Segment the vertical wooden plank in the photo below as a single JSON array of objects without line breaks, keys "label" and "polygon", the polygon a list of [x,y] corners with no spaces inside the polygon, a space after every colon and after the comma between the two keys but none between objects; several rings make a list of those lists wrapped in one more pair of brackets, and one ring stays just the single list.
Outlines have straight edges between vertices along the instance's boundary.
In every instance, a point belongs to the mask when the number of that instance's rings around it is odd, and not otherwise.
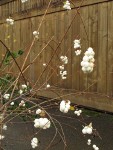
[{"label": "vertical wooden plank", "polygon": [[[45,34],[44,43],[46,44],[51,38],[54,33],[53,31],[52,33],[53,27],[51,26],[55,23],[51,21],[54,21],[52,20],[53,18],[52,13],[51,15],[47,15],[46,17],[45,24],[45,31],[44,29]],[[52,51],[53,46],[53,42],[50,42],[50,43],[44,51],[44,58],[42,63],[42,67],[45,68],[43,65],[43,63],[48,63],[50,61],[52,52],[53,50]],[[51,86],[51,78],[54,76],[52,76],[51,75],[51,72],[52,74],[53,70],[51,70],[51,64],[53,63],[50,63],[47,69],[46,68],[44,79],[45,79],[44,82],[47,80],[47,84],[50,84]],[[51,76],[50,80],[47,79]]]},{"label": "vertical wooden plank", "polygon": [[[21,49],[20,44],[21,39],[20,38],[20,21],[15,21],[13,27],[13,37],[12,41],[13,45],[13,51],[16,52],[20,50]],[[14,68],[13,70],[16,75],[19,71],[18,67],[17,67],[15,63]],[[17,61],[20,66],[19,62],[20,64],[19,60],[21,60],[21,56]]]},{"label": "vertical wooden plank", "polygon": [[107,31],[108,27],[107,23],[108,11],[108,3],[100,3],[102,4],[98,4],[98,44],[99,42],[98,51],[98,92],[102,93],[106,93],[107,87],[107,81],[106,83],[107,75],[107,68],[106,70],[107,66],[107,56],[108,40],[107,42],[108,36],[108,29]]},{"label": "vertical wooden plank", "polygon": [[[72,87],[72,51],[73,47],[71,47],[71,46],[73,42],[72,40],[71,42],[71,37],[72,31],[71,33],[72,29],[71,31],[72,26],[71,22],[72,18],[71,11],[67,11],[66,15],[67,13],[66,22],[63,23],[67,24],[66,30],[69,29],[68,32],[67,33],[66,40],[65,38],[66,43],[64,43],[64,49],[66,54],[68,58],[67,71],[67,76],[65,88],[71,89]],[[71,27],[69,28],[69,27],[71,23]]]},{"label": "vertical wooden plank", "polygon": [[[64,34],[64,24],[65,12],[60,13],[59,11],[57,14],[59,16],[56,16],[56,23],[55,32],[56,38],[55,39],[57,43],[58,44],[54,46],[57,47],[57,46],[61,40],[61,39]],[[56,85],[60,88],[60,87],[63,88],[64,84],[64,80],[62,80],[60,73],[59,65],[60,66],[64,64],[61,62],[60,56],[65,55],[64,46],[64,41],[63,41],[58,49],[57,56],[56,57],[57,63],[56,64],[58,68],[57,72],[58,74]],[[63,70],[66,70],[66,67],[64,66],[65,69]],[[55,47],[54,49],[56,49]],[[53,16],[54,18],[54,15]]]},{"label": "vertical wooden plank", "polygon": [[[83,55],[84,57],[84,52],[87,50],[88,46],[88,42],[89,42],[87,38],[87,36],[86,34],[87,31],[87,35],[88,33],[88,26],[89,28],[88,24],[88,20],[89,22],[88,17],[88,6],[81,8],[81,11],[80,12],[83,19],[83,22],[81,20],[80,25],[80,32],[81,46],[82,54],[80,58],[82,61]],[[84,73],[80,67],[80,90],[82,90],[83,91],[87,89],[87,74]],[[87,30],[86,31],[85,33],[85,29]],[[85,27],[85,28],[84,30],[84,25]],[[82,23],[84,22],[84,24]]]},{"label": "vertical wooden plank", "polygon": [[[80,56],[76,56],[74,46],[74,41],[75,39],[79,39],[80,37],[80,17],[78,13],[77,15],[73,22],[72,27],[72,39],[71,37],[72,41],[72,89],[79,90],[80,86],[79,88],[80,84],[79,83],[80,81],[80,68],[81,70],[80,65]],[[72,10],[72,17],[74,17],[76,10],[74,10],[76,9]]]},{"label": "vertical wooden plank", "polygon": [[89,35],[88,33],[89,37],[89,46],[93,48],[95,53],[95,60],[94,64],[95,64],[93,72],[88,75],[88,88],[89,88],[88,90],[92,92],[97,92],[97,84],[98,80],[97,71],[98,66],[97,62],[98,56],[98,5],[92,5],[90,6],[89,7]]},{"label": "vertical wooden plank", "polygon": [[[39,78],[41,73],[43,68],[42,69],[41,61],[42,55],[40,54],[36,60],[34,65],[35,75],[34,74],[35,83]],[[34,53],[36,57],[40,51],[42,47],[42,44],[40,42],[42,38],[42,34],[40,29],[39,34],[39,41],[37,41],[35,42],[36,46]],[[41,18],[42,17],[36,17],[35,20],[35,31],[37,31],[37,29],[38,29]],[[39,86],[40,88],[42,81],[40,80],[37,85],[38,86]]]},{"label": "vertical wooden plank", "polygon": [[107,14],[108,20],[108,50],[106,48],[106,51],[108,51],[107,53],[107,93],[109,96],[113,96],[113,1],[109,1],[111,2],[108,2],[108,16]]},{"label": "vertical wooden plank", "polygon": [[[53,15],[52,13],[52,28],[53,32],[52,30],[54,37],[54,41],[56,42],[52,42],[52,46],[53,50],[51,50],[51,57],[53,55],[57,47],[57,45],[59,42],[60,38],[59,34],[60,30],[60,23],[61,19],[60,21],[61,17],[59,15],[58,11],[57,13]],[[52,59],[51,64],[50,64],[55,71],[54,73],[52,69],[51,72],[53,74],[51,80],[52,85],[59,86],[58,79],[59,79],[61,78],[56,75],[56,71],[59,75],[59,67],[57,70],[57,68],[59,65],[59,56],[60,58],[59,53],[59,49],[61,48],[57,49],[57,52]]]}]

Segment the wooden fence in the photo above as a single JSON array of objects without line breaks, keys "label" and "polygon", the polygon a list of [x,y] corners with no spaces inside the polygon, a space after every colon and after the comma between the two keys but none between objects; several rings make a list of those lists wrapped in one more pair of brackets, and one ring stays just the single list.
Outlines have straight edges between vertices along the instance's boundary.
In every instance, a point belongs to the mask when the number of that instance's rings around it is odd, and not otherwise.
[{"label": "wooden fence", "polygon": [[[62,0],[53,0],[50,8],[42,25],[40,29],[39,41],[34,44],[32,52],[30,54],[28,62],[27,60],[28,65],[33,59],[40,51],[46,44],[52,36],[54,36],[53,41],[50,42],[50,44],[38,58],[36,61],[25,74],[34,83],[40,75],[43,70],[43,63],[47,63],[50,59],[54,52],[57,47],[57,45],[61,40],[63,36],[71,24],[70,28],[57,51],[57,55],[55,55],[50,65],[56,70],[53,75],[49,81],[50,84],[58,87],[66,89],[65,93],[69,93],[74,90],[81,91],[80,96],[73,96],[72,98],[75,103],[82,105],[93,107],[104,110],[113,112],[113,105],[112,98],[107,98],[113,96],[113,0],[86,0],[81,4],[81,0],[76,1],[72,0],[74,4],[71,11],[67,11],[62,8]],[[6,0],[0,2],[0,39],[13,51],[24,49],[29,46],[33,38],[32,32],[37,29],[41,21],[49,0],[28,0],[28,2],[24,4],[21,4],[20,0]],[[92,73],[87,75],[82,72],[80,64],[84,53],[89,46],[93,47],[95,52],[95,67]],[[66,54],[69,59],[69,64],[65,67],[68,73],[67,80],[62,81],[59,75],[57,75],[58,71],[58,64],[60,64],[58,57]],[[73,45],[73,40],[80,37],[82,45],[82,56],[75,56]],[[8,28],[5,21],[8,16],[14,17],[15,22],[14,26]],[[41,78],[40,84],[42,84],[49,75],[50,67]],[[0,49],[1,51],[0,55],[0,59],[4,53],[4,49],[2,45]],[[79,13],[77,13],[77,9],[81,5]],[[20,65],[22,64],[23,56],[20,60]],[[54,93],[49,95],[55,97]],[[74,20],[73,19],[76,13],[77,14]],[[72,25],[71,23],[72,19],[73,20]],[[86,97],[86,92],[88,92]]]}]

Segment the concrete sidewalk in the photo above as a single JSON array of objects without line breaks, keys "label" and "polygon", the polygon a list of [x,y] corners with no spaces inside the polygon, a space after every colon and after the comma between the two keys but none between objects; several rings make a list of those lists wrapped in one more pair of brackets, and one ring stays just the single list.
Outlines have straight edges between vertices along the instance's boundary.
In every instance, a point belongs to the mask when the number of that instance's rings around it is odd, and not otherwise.
[{"label": "concrete sidewalk", "polygon": [[[63,128],[66,138],[67,143],[67,147],[66,150],[93,150],[92,145],[90,146],[87,145],[87,140],[88,138],[92,139],[92,144],[96,144],[100,149],[101,150],[113,150],[113,116],[111,115],[104,114],[92,112],[93,111],[85,111],[85,115],[83,112],[84,120],[84,122],[88,123],[92,122],[93,123],[93,127],[97,129],[98,132],[99,130],[100,135],[102,138],[102,140],[101,141],[98,137],[94,138],[90,136],[83,136],[81,130],[82,132],[82,123],[78,121],[79,117],[76,117],[72,112],[66,115],[66,116],[70,117],[69,116],[76,118],[74,119],[68,119],[52,116],[54,117],[59,121],[62,123]],[[4,149],[5,150],[32,150],[30,143],[32,138],[31,136],[36,132],[38,131],[38,129],[34,129],[33,124],[34,123],[22,123],[19,118],[16,118],[16,119],[12,121],[15,121],[15,123],[11,124],[8,126],[8,130],[6,132],[6,137],[2,142],[2,146]],[[39,147],[36,148],[36,150],[46,150],[47,146],[53,137],[55,132],[53,125],[52,126],[50,129],[44,130],[38,134],[37,137],[40,141]],[[60,137],[61,136],[57,136],[50,149],[51,150],[64,150],[64,145]],[[58,111],[54,109],[50,111],[50,112],[55,115],[62,115],[62,113],[58,112]],[[76,130],[72,128],[76,128],[78,130]],[[56,124],[58,128],[58,126],[60,125]],[[71,126],[73,127],[68,127]]]}]

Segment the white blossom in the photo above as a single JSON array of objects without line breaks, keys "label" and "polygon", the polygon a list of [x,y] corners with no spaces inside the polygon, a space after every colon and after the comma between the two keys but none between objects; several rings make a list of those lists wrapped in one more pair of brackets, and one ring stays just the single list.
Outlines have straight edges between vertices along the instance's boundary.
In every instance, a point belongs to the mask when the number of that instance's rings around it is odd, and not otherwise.
[{"label": "white blossom", "polygon": [[23,90],[20,89],[19,92],[20,96],[23,92]]},{"label": "white blossom", "polygon": [[64,65],[60,66],[59,65],[60,70],[64,70]]},{"label": "white blossom", "polygon": [[48,85],[45,87],[50,88],[50,84],[46,84]]},{"label": "white blossom", "polygon": [[63,76],[62,77],[63,80],[67,79],[67,77]]},{"label": "white blossom", "polygon": [[10,98],[10,94],[6,94],[2,97],[7,100]]},{"label": "white blossom", "polygon": [[92,134],[93,132],[92,123],[91,123],[87,126],[86,126],[82,129],[82,133],[85,134]]},{"label": "white blossom", "polygon": [[67,0],[66,1],[64,4],[63,8],[69,10],[71,10],[70,2]]},{"label": "white blossom", "polygon": [[2,128],[3,130],[7,130],[7,125],[4,124]]},{"label": "white blossom", "polygon": [[39,114],[43,111],[41,109],[37,109],[36,112],[36,114]]},{"label": "white blossom", "polygon": [[10,18],[7,18],[6,21],[9,25],[13,25],[14,24],[14,20]]},{"label": "white blossom", "polygon": [[19,106],[21,106],[25,107],[25,102],[22,100],[19,104]]},{"label": "white blossom", "polygon": [[76,50],[75,52],[76,56],[80,55],[81,54],[81,50]]},{"label": "white blossom", "polygon": [[68,112],[70,108],[70,101],[69,100],[65,101],[67,100],[62,100],[60,104],[60,111],[64,113],[68,113]]},{"label": "white blossom", "polygon": [[0,140],[2,140],[6,137],[4,135],[0,135]]},{"label": "white blossom", "polygon": [[38,142],[38,140],[35,136],[31,141],[31,145],[33,149],[37,147],[38,147],[39,140]]},{"label": "white blossom", "polygon": [[34,30],[33,35],[36,36],[34,37],[38,39],[39,37],[39,32],[35,31]]},{"label": "white blossom", "polygon": [[23,91],[25,89],[27,89],[27,85],[23,84],[22,87]]},{"label": "white blossom", "polygon": [[80,116],[82,112],[82,110],[77,110],[73,113],[76,114],[78,116]]},{"label": "white blossom", "polygon": [[87,145],[91,145],[91,139],[88,139],[87,144]]},{"label": "white blossom", "polygon": [[93,145],[93,149],[95,150],[99,150],[99,148],[95,145]]},{"label": "white blossom", "polygon": [[21,0],[22,3],[24,3],[28,1],[29,0]]},{"label": "white blossom", "polygon": [[94,65],[94,61],[95,61],[94,57],[95,53],[91,47],[89,47],[85,53],[85,56],[83,58],[82,63],[81,61],[82,71],[85,73],[89,73],[93,71]]},{"label": "white blossom", "polygon": [[51,124],[51,122],[47,119],[49,118],[38,118],[40,119],[35,119],[34,122],[34,127],[37,128],[47,129],[50,128]]},{"label": "white blossom", "polygon": [[68,63],[68,59],[67,56],[61,56],[60,58],[63,63],[66,64]]},{"label": "white blossom", "polygon": [[81,48],[80,41],[80,40],[75,39],[74,42],[74,48],[76,49]]},{"label": "white blossom", "polygon": [[11,102],[10,105],[13,106],[14,104],[14,102]]},{"label": "white blossom", "polygon": [[46,63],[43,63],[43,66],[46,66]]}]

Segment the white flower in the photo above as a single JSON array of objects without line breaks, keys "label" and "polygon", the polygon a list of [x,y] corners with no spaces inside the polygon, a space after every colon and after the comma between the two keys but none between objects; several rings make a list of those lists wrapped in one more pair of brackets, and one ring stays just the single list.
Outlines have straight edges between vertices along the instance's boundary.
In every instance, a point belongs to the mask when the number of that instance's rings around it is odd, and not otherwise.
[{"label": "white flower", "polygon": [[88,139],[87,144],[87,145],[91,145],[91,139]]},{"label": "white flower", "polygon": [[8,24],[13,25],[14,24],[14,20],[10,18],[7,18],[6,21]]},{"label": "white flower", "polygon": [[46,84],[48,85],[45,87],[50,88],[50,84]]},{"label": "white flower", "polygon": [[27,89],[27,85],[23,84],[22,87],[23,91],[25,89]]},{"label": "white flower", "polygon": [[75,52],[76,56],[80,55],[81,54],[81,50],[76,50]]},{"label": "white flower", "polygon": [[42,110],[41,109],[37,109],[36,112],[36,114],[40,114]]},{"label": "white flower", "polygon": [[40,128],[45,129],[50,128],[51,124],[51,122],[47,119],[49,118],[38,118],[40,119],[35,119],[34,122],[34,127],[36,128]]},{"label": "white flower", "polygon": [[95,62],[94,56],[95,54],[92,48],[90,46],[86,52],[85,51],[85,56],[83,58],[82,63],[81,61],[82,71],[85,73],[89,73],[93,71],[94,65],[94,60]]},{"label": "white flower", "polygon": [[63,8],[69,10],[71,10],[70,2],[67,0],[64,4]]},{"label": "white flower", "polygon": [[93,145],[94,150],[96,147],[96,145]]},{"label": "white flower", "polygon": [[24,3],[28,1],[29,0],[21,0],[22,3]]},{"label": "white flower", "polygon": [[76,114],[78,116],[80,116],[82,112],[82,110],[77,110],[73,113]]},{"label": "white flower", "polygon": [[93,132],[92,123],[88,124],[90,125],[84,127],[82,131],[83,134],[92,134]]},{"label": "white flower", "polygon": [[43,66],[46,66],[46,63],[43,63]]},{"label": "white flower", "polygon": [[23,90],[20,89],[19,92],[20,96],[23,92]]},{"label": "white flower", "polygon": [[3,140],[5,137],[6,136],[0,135],[0,140]]},{"label": "white flower", "polygon": [[99,150],[99,148],[95,145],[93,145],[93,149],[95,150]]},{"label": "white flower", "polygon": [[76,49],[81,48],[80,41],[81,40],[76,40],[78,39],[74,40],[74,48]]},{"label": "white flower", "polygon": [[70,101],[68,100],[69,101],[63,100],[62,100],[60,104],[60,111],[64,113],[68,113],[68,112],[70,108]]},{"label": "white flower", "polygon": [[34,148],[38,147],[38,143],[39,143],[38,139],[35,137],[31,140],[31,144],[32,148]]},{"label": "white flower", "polygon": [[10,94],[6,94],[2,97],[7,100],[10,98]]},{"label": "white flower", "polygon": [[66,64],[68,63],[68,59],[67,56],[61,56],[60,58],[63,63]]},{"label": "white flower", "polygon": [[39,32],[35,31],[34,30],[33,35],[36,36],[34,37],[38,39],[39,37]]},{"label": "white flower", "polygon": [[60,66],[59,65],[60,70],[64,70],[64,65]]},{"label": "white flower", "polygon": [[7,125],[4,124],[3,126],[3,130],[7,130]]},{"label": "white flower", "polygon": [[11,102],[10,105],[13,106],[14,104],[14,102]]},{"label": "white flower", "polygon": [[63,80],[67,79],[67,77],[63,76],[62,77]]},{"label": "white flower", "polygon": [[25,106],[25,101],[24,103],[23,99],[19,105],[20,106],[26,107]]}]

